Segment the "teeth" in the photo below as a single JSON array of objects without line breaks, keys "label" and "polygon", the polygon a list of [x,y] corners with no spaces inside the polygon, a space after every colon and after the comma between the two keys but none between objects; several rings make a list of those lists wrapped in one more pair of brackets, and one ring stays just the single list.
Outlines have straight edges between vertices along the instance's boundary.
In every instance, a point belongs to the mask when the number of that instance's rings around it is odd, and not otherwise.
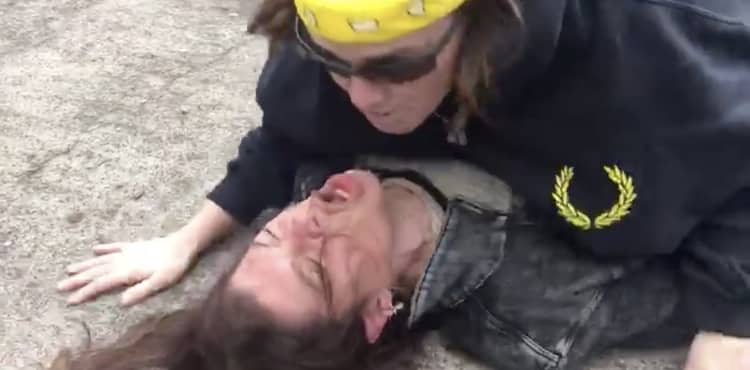
[{"label": "teeth", "polygon": [[343,199],[344,201],[348,201],[350,198],[349,194],[340,189],[336,189],[338,190],[335,190],[335,194],[339,197]]}]

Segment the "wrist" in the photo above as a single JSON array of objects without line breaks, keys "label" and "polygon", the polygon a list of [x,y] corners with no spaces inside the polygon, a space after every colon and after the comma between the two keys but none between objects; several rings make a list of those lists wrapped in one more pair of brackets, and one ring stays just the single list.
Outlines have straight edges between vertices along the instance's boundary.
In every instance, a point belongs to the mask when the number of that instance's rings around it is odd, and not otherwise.
[{"label": "wrist", "polygon": [[200,235],[197,234],[186,225],[186,226],[175,231],[168,235],[167,237],[173,239],[174,243],[179,250],[191,259],[195,258],[206,247],[206,243],[201,241]]},{"label": "wrist", "polygon": [[174,237],[177,238],[180,245],[184,245],[185,250],[193,257],[195,257],[218,240],[233,230],[237,223],[232,219],[230,215],[217,205],[212,202],[208,201],[198,213],[184,226],[174,233]]}]

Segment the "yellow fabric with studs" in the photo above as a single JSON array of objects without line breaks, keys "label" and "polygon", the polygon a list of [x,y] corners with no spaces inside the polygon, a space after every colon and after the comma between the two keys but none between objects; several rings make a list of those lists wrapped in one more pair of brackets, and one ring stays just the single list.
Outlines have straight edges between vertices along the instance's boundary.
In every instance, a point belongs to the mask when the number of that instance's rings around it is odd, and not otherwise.
[{"label": "yellow fabric with studs", "polygon": [[307,28],[309,32],[333,42],[344,43],[377,43],[388,42],[420,29],[449,14],[467,0],[295,0],[295,5],[299,16]]}]

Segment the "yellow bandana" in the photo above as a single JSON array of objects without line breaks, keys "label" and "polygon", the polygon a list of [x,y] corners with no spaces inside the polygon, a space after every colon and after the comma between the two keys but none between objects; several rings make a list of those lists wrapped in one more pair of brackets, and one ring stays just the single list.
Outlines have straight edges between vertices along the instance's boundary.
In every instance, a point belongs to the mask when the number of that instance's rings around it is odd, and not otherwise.
[{"label": "yellow bandana", "polygon": [[387,42],[418,30],[451,13],[467,0],[295,0],[298,15],[310,32],[333,42],[346,43],[370,43]]}]

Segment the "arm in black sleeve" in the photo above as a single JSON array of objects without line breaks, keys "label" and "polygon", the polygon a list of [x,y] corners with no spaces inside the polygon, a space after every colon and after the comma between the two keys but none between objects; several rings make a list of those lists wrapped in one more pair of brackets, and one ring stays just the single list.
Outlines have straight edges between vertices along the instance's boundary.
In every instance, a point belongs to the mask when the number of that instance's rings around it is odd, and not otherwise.
[{"label": "arm in black sleeve", "polygon": [[262,125],[252,130],[242,139],[236,157],[228,162],[226,175],[208,195],[209,199],[227,212],[237,221],[246,224],[250,222],[266,207],[282,207],[290,201],[295,172],[300,160],[311,157],[313,149],[325,146],[316,132],[321,127],[320,116],[316,112],[324,98],[316,83],[315,66],[301,61],[285,48],[267,60],[259,77],[256,92],[257,102],[263,113]]},{"label": "arm in black sleeve", "polygon": [[[716,191],[726,194],[683,241],[681,250],[684,254],[681,265],[684,276],[684,296],[687,310],[699,330],[720,332],[731,336],[750,337],[750,104],[750,54],[745,46],[750,39],[750,6],[744,1],[728,2],[720,6],[716,2],[703,1],[707,5],[726,12],[724,17],[703,17],[703,22],[682,22],[684,49],[692,52],[686,54],[686,60],[698,67],[694,79],[702,78],[703,86],[695,92],[696,99],[704,108],[705,115],[695,119],[713,123],[700,129],[695,128],[689,134],[687,130],[681,134],[694,136],[696,145],[688,149],[704,159],[695,163],[706,163],[718,168],[718,172],[695,166],[696,175],[703,178],[705,195]],[[709,172],[722,174],[711,179]]]},{"label": "arm in black sleeve", "polygon": [[238,155],[228,163],[226,175],[214,189],[208,194],[208,198],[228,213],[236,220],[241,223],[248,224],[264,209],[268,207],[281,207],[289,202],[293,177],[296,166],[296,155],[290,150],[291,144],[283,138],[272,134],[269,130],[260,127],[250,131],[240,142]]},{"label": "arm in black sleeve", "polygon": [[682,261],[682,270],[686,277],[684,291],[687,308],[699,330],[719,332],[727,335],[741,337],[750,337],[750,186],[740,191],[733,197],[711,218],[703,223],[686,242],[684,257]]}]

